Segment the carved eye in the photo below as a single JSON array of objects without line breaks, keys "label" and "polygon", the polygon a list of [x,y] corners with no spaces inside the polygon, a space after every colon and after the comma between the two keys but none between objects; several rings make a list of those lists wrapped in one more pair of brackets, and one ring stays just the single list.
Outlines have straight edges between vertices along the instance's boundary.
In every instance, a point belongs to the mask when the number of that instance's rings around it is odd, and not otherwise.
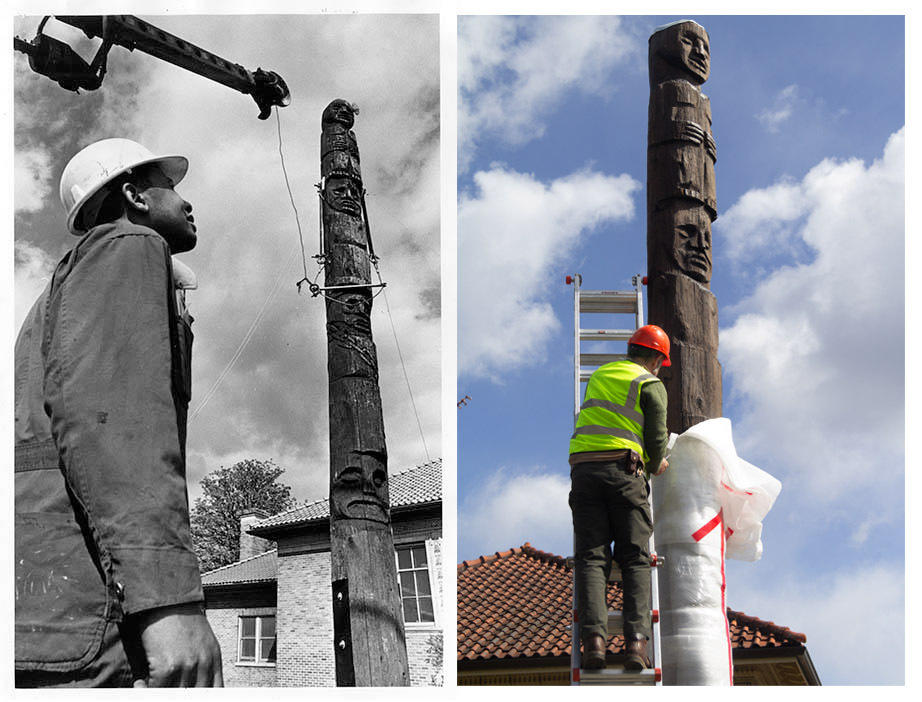
[{"label": "carved eye", "polygon": [[373,472],[372,479],[376,487],[381,487],[386,481],[386,472],[380,469]]},{"label": "carved eye", "polygon": [[362,477],[362,472],[360,468],[351,466],[344,469],[338,476],[337,481],[346,485],[356,485],[361,483]]}]

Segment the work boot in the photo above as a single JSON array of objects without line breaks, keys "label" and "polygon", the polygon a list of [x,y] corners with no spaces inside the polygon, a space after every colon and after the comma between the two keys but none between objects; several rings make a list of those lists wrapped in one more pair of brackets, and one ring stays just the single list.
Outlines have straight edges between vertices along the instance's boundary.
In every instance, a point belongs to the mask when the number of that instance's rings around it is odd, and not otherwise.
[{"label": "work boot", "polygon": [[589,634],[583,641],[583,648],[582,669],[600,669],[605,667],[605,658],[606,648],[604,638],[599,634]]},{"label": "work boot", "polygon": [[625,670],[634,671],[640,671],[651,666],[649,659],[646,654],[647,648],[647,642],[646,637],[640,636],[639,638],[627,639],[625,643],[625,653],[627,657],[625,664]]}]

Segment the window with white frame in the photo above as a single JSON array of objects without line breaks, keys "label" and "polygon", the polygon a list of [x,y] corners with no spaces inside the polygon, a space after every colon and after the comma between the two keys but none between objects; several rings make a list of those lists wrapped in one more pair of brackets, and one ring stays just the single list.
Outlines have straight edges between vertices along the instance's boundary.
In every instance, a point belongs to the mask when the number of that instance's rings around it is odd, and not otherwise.
[{"label": "window with white frame", "polygon": [[276,617],[272,615],[261,615],[259,616],[239,616],[238,662],[243,663],[268,664],[276,664]]},{"label": "window with white frame", "polygon": [[425,543],[396,546],[398,581],[405,623],[431,623],[435,621],[433,602]]}]

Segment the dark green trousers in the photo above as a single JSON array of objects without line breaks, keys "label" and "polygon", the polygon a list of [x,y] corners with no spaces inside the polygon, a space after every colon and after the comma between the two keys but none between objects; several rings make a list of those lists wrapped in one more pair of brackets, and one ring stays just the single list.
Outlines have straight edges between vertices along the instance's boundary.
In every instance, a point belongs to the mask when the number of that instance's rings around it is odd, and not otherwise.
[{"label": "dark green trousers", "polygon": [[577,606],[581,635],[600,634],[607,640],[607,584],[613,558],[622,571],[624,630],[626,639],[642,636],[649,638],[651,634],[651,586],[649,540],[653,526],[648,499],[648,485],[643,473],[636,476],[625,471],[625,461],[578,463],[571,468],[571,490],[569,498],[573,521],[577,596]]}]

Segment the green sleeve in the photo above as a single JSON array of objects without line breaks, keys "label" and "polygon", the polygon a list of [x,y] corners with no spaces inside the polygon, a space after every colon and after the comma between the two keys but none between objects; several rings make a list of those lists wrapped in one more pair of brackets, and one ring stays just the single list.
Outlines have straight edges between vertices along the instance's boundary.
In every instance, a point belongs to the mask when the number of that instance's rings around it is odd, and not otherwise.
[{"label": "green sleeve", "polygon": [[646,468],[649,475],[657,470],[662,459],[665,455],[668,442],[668,433],[666,425],[667,405],[667,395],[664,385],[660,380],[644,383],[641,389],[640,398],[640,406],[644,416],[644,447],[649,458]]}]

